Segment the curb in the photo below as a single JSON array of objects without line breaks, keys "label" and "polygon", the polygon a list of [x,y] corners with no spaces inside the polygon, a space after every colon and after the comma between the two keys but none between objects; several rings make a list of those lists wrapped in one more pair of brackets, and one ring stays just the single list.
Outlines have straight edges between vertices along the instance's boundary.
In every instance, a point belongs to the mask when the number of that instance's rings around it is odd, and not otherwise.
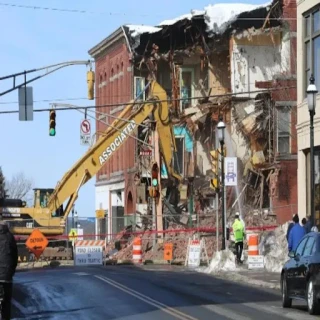
[{"label": "curb", "polygon": [[29,269],[46,268],[52,268],[66,266],[74,266],[74,261],[72,260],[53,260],[49,262],[43,261],[35,262],[19,263],[16,269],[17,271],[21,271]]},{"label": "curb", "polygon": [[253,285],[265,288],[280,290],[281,288],[280,283],[271,283],[266,281],[253,279],[248,276],[241,275],[237,273],[232,273],[232,276],[226,273],[222,272],[217,272],[209,274],[211,275],[221,279],[229,280],[234,282],[238,281],[242,281],[246,283],[246,284]]},{"label": "curb", "polygon": [[185,260],[175,260],[170,263],[170,261],[162,260],[152,260],[146,259],[148,260],[143,260],[142,263],[135,263],[131,261],[133,260],[124,260],[118,259],[120,260],[115,260],[109,259],[111,260],[106,260],[104,263],[104,265],[184,265]]}]

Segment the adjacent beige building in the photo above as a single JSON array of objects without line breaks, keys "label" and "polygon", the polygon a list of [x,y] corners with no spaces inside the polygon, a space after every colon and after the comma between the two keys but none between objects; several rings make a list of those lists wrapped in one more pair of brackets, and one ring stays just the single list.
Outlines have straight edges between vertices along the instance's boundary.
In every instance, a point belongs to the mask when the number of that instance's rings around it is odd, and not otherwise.
[{"label": "adjacent beige building", "polygon": [[[315,171],[315,200],[316,218],[319,219],[320,205],[320,4],[318,0],[302,0],[297,2],[297,76],[297,100],[298,108],[297,123],[298,145],[298,208],[300,216],[304,216],[310,212],[310,119],[306,97],[306,89],[309,83],[310,74],[314,75],[319,93],[317,97],[316,112],[314,120]],[[317,224],[320,224],[318,219]]]}]

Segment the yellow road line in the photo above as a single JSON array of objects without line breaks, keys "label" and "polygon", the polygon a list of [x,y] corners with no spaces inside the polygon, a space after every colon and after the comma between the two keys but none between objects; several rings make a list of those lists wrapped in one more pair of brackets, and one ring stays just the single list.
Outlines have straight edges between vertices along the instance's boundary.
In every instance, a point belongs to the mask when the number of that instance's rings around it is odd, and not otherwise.
[{"label": "yellow road line", "polygon": [[96,275],[95,276],[95,277],[107,283],[112,286],[116,287],[116,288],[133,296],[150,305],[160,309],[160,310],[169,314],[179,319],[184,320],[197,320],[199,319],[193,317],[178,310],[174,308],[168,306],[162,303],[144,295],[138,292],[113,280],[109,278]]}]

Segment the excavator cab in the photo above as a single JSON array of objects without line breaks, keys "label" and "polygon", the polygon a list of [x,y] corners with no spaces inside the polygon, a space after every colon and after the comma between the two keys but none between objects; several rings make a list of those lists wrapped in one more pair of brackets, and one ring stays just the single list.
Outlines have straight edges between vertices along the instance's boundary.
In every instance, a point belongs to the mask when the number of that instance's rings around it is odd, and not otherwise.
[{"label": "excavator cab", "polygon": [[[37,208],[46,208],[50,197],[54,190],[53,188],[35,188],[34,191],[34,207]],[[52,215],[52,217],[58,217],[63,216],[63,205],[61,205],[56,211],[51,213]]]}]

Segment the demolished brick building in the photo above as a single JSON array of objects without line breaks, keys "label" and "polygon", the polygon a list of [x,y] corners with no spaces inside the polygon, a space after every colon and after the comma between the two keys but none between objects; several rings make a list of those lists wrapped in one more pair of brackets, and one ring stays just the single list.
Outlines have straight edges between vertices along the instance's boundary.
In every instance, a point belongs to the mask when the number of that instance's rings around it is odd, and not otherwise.
[{"label": "demolished brick building", "polygon": [[[104,87],[102,61],[116,60],[116,56],[122,49],[125,68],[121,59],[118,80],[128,69],[132,73],[125,84],[130,98],[137,98],[139,89],[151,79],[156,79],[166,91],[173,107],[172,118],[177,148],[175,168],[184,178],[184,185],[188,186],[192,180],[196,196],[196,209],[213,204],[211,198],[216,194],[209,185],[211,166],[210,151],[217,148],[216,128],[218,117],[222,115],[229,133],[226,137],[227,155],[238,157],[238,189],[230,187],[227,193],[227,208],[264,209],[277,215],[278,222],[286,222],[297,209],[296,106],[296,57],[295,20],[286,21],[286,17],[296,17],[296,6],[294,1],[274,1],[264,6],[242,5],[234,9],[234,4],[224,4],[210,5],[202,11],[194,11],[177,19],[164,21],[155,27],[128,25],[119,28],[116,41],[111,38],[89,52],[96,59],[97,89]],[[150,151],[135,141],[131,165],[123,169],[124,190],[123,194],[124,216],[134,212],[134,203],[137,211],[143,212],[147,207],[145,196],[140,193],[136,177],[148,177],[148,170],[144,169],[150,161]],[[127,101],[118,99],[102,100],[98,104]],[[164,187],[167,179],[165,168],[162,173]],[[109,178],[113,175],[111,166],[105,176]],[[106,59],[113,45],[114,56]],[[113,206],[111,198],[106,207],[111,211]],[[183,193],[182,202],[187,200],[187,193]],[[102,201],[98,200],[96,209],[100,209]],[[122,95],[121,88],[116,92],[118,97]],[[141,129],[139,139],[145,139]],[[102,124],[97,124],[99,130],[103,130]],[[108,44],[108,49],[100,49]],[[108,115],[109,110],[103,110]]]}]

